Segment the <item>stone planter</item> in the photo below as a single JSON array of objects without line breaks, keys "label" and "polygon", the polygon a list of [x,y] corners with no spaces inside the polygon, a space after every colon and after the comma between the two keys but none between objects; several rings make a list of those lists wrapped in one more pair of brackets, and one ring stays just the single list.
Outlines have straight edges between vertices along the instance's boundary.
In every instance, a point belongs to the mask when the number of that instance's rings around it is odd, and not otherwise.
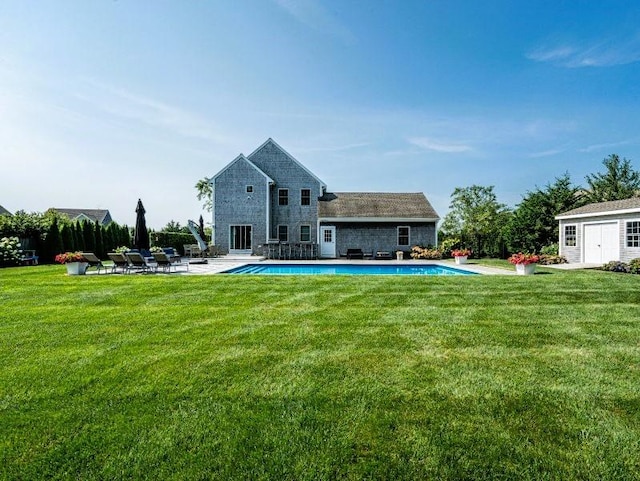
[{"label": "stone planter", "polygon": [[455,256],[454,259],[455,259],[455,263],[459,265],[468,263],[467,262],[468,256]]},{"label": "stone planter", "polygon": [[88,262],[73,262],[69,263],[66,263],[67,275],[84,275],[88,266]]},{"label": "stone planter", "polygon": [[403,251],[397,251],[396,253],[396,257],[398,261],[404,260],[403,259]]},{"label": "stone planter", "polygon": [[533,263],[529,264],[525,264],[519,263],[521,264],[515,264],[516,272],[519,275],[532,275],[535,273],[536,265],[538,264]]}]

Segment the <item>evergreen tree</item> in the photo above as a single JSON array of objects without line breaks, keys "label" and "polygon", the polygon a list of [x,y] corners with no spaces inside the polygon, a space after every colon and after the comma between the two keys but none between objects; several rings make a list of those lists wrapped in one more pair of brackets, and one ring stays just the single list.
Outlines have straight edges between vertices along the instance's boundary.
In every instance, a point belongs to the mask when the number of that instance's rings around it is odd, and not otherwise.
[{"label": "evergreen tree", "polygon": [[74,238],[72,228],[69,223],[65,223],[62,227],[61,232],[61,238],[63,246],[63,251],[73,252],[76,251],[76,247]]},{"label": "evergreen tree", "polygon": [[102,225],[96,220],[94,225],[95,237],[95,253],[100,259],[104,259],[106,256],[104,248],[103,237],[103,232],[102,234],[103,229]]},{"label": "evergreen tree", "polygon": [[73,226],[74,242],[75,242],[76,250],[81,251],[85,251],[86,249],[83,235],[82,226],[80,222],[75,222]]},{"label": "evergreen tree", "polygon": [[82,224],[82,233],[85,246],[85,251],[90,252],[95,252],[95,234],[92,222],[88,221],[84,221]]},{"label": "evergreen tree", "polygon": [[63,252],[63,245],[58,226],[58,221],[57,217],[54,217],[47,231],[41,247],[40,260],[43,263],[53,263],[56,255]]},{"label": "evergreen tree", "polygon": [[632,168],[630,160],[623,158],[621,161],[617,154],[613,154],[603,160],[603,164],[606,170],[604,173],[598,173],[586,176],[586,180],[589,186],[589,202],[595,202],[621,200],[637,196],[640,192],[640,172],[636,171]]},{"label": "evergreen tree", "polygon": [[515,210],[505,230],[505,235],[510,252],[539,252],[544,247],[558,242],[558,222],[554,216],[585,204],[585,200],[581,187],[572,185],[569,174],[565,173],[562,177],[557,178],[553,184],[549,184],[543,189],[536,188],[534,192],[527,192],[522,201]]}]

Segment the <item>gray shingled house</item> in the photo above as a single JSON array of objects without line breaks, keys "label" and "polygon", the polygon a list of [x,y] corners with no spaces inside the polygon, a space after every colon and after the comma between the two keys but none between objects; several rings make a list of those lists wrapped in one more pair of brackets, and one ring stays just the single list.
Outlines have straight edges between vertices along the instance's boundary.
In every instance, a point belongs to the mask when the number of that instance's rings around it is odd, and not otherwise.
[{"label": "gray shingled house", "polygon": [[0,204],[0,215],[5,215],[10,216],[12,215],[11,212],[6,209],[2,206]]},{"label": "gray shingled house", "polygon": [[559,253],[567,258],[570,263],[605,263],[611,261],[620,261],[627,262],[632,259],[640,257],[640,197],[629,199],[589,204],[585,206],[562,213],[555,218],[559,221]]},{"label": "gray shingled house", "polygon": [[364,252],[407,250],[414,245],[434,245],[438,242],[436,226],[439,218],[423,193],[328,193],[326,184],[272,140],[268,140],[248,156],[240,155],[210,179],[212,190],[213,241],[222,252],[263,254],[267,245],[280,244],[292,244],[302,246],[312,246],[319,257],[332,258],[345,254],[348,249],[360,249]]},{"label": "gray shingled house", "polygon": [[112,220],[111,216],[109,211],[104,209],[78,209],[56,208],[52,208],[50,209],[68,217],[72,220],[77,221],[89,221],[93,222],[97,221],[103,225],[109,224]]}]

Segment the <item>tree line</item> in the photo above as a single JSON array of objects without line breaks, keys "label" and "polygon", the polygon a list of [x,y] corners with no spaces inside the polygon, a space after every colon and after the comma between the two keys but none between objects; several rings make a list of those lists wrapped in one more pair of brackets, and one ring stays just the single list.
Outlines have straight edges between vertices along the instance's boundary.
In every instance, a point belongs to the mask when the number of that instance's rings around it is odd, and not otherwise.
[{"label": "tree line", "polygon": [[0,237],[18,237],[21,241],[23,250],[35,250],[39,258],[39,262],[44,264],[53,263],[56,255],[62,252],[86,251],[93,252],[99,257],[105,259],[107,253],[112,251],[119,246],[129,246],[131,242],[131,235],[129,227],[112,222],[105,226],[96,221],[72,221],[67,216],[59,214],[52,209],[44,213],[27,213],[21,210],[11,216],[7,215],[0,215]]},{"label": "tree line", "polygon": [[640,172],[633,169],[630,160],[613,154],[603,160],[604,171],[585,176],[587,187],[573,184],[568,173],[556,178],[554,182],[526,193],[514,210],[499,202],[492,186],[475,185],[456,188],[451,196],[450,210],[443,220],[439,233],[441,249],[445,251],[458,247],[470,248],[476,256],[505,257],[514,252],[557,253],[557,244],[559,237],[556,215],[591,203],[626,199],[640,195]]}]

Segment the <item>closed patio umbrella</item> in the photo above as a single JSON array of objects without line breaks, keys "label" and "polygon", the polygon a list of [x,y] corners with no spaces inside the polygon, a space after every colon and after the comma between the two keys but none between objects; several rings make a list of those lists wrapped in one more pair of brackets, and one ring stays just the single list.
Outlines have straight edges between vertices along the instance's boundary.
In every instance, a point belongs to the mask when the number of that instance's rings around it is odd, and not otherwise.
[{"label": "closed patio umbrella", "polygon": [[137,215],[136,217],[136,221],[134,237],[134,247],[139,250],[143,249],[148,250],[150,246],[149,236],[148,231],[146,226],[145,213],[146,212],[140,199],[139,200],[135,211]]}]

